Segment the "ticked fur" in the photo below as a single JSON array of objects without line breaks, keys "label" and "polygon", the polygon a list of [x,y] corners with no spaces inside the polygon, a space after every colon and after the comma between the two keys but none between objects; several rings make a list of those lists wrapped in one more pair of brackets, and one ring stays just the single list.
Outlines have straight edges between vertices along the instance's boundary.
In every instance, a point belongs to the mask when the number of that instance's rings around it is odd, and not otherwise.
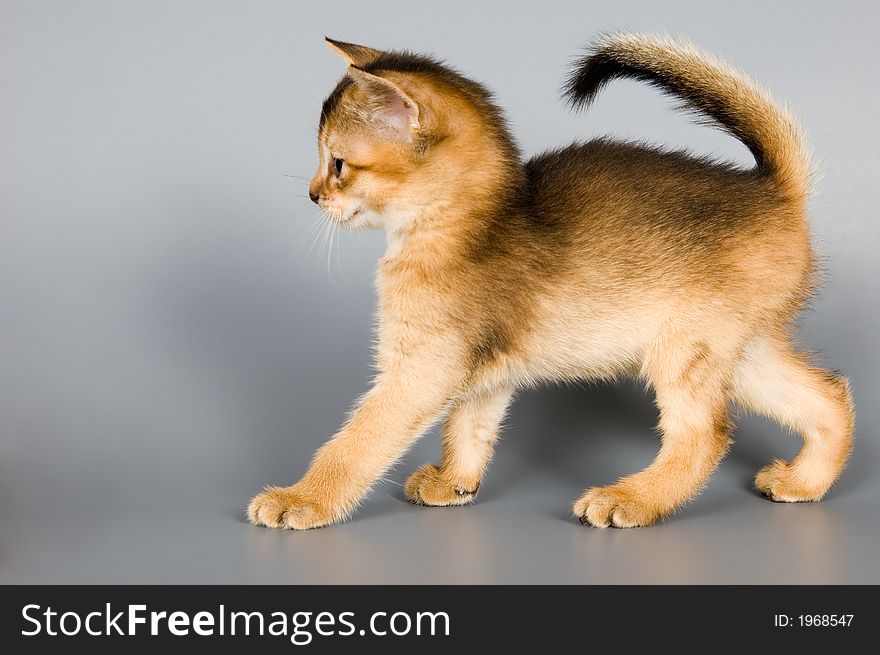
[{"label": "ticked fur", "polygon": [[768,416],[801,433],[805,447],[792,462],[776,461],[757,473],[756,488],[775,501],[818,501],[836,480],[849,456],[854,418],[846,379],[812,367],[790,344],[791,321],[812,292],[814,261],[805,211],[809,164],[796,121],[751,80],[690,46],[653,36],[615,35],[602,39],[579,63],[566,88],[573,106],[586,106],[605,83],[620,76],[644,80],[677,97],[743,141],[755,156],[757,167],[747,171],[683,153],[602,139],[554,150],[523,162],[500,111],[485,88],[431,58],[327,40],[350,67],[322,107],[319,135],[319,168],[308,191],[327,213],[345,226],[386,229],[390,244],[378,270],[379,313],[377,379],[340,432],[319,450],[303,479],[292,487],[268,489],[253,499],[248,512],[254,524],[302,530],[347,518],[371,486],[434,421],[445,416],[441,462],[418,469],[405,484],[408,498],[423,505],[458,505],[474,500],[515,389],[544,382],[640,376],[656,391],[662,447],[653,465],[610,486],[590,488],[574,504],[574,515],[592,526],[647,526],[670,514],[700,491],[731,443],[730,403]]}]

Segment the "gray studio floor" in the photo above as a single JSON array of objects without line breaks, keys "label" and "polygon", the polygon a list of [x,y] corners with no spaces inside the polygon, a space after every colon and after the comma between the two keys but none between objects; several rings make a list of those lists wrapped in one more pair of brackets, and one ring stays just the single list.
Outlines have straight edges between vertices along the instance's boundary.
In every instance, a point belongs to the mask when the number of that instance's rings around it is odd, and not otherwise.
[{"label": "gray studio floor", "polygon": [[[597,437],[597,443],[573,448],[579,457],[570,456],[571,436],[556,441],[551,452],[540,456],[538,471],[520,461],[499,461],[509,472],[491,476],[478,505],[464,509],[421,509],[403,502],[398,487],[388,484],[380,488],[350,524],[304,533],[282,532],[253,528],[242,521],[241,507],[259,480],[250,485],[212,475],[212,465],[192,460],[186,479],[160,480],[139,492],[118,480],[116,488],[101,480],[82,481],[74,488],[60,488],[17,502],[18,512],[5,520],[0,579],[5,583],[730,583],[877,583],[880,579],[876,554],[878,515],[877,487],[867,488],[863,473],[856,466],[824,505],[774,506],[745,489],[746,476],[771,449],[755,445],[738,447],[706,493],[683,514],[658,527],[627,531],[586,529],[567,516],[566,502],[579,491],[579,481],[608,479],[594,473],[616,467],[628,451],[648,462],[650,445],[639,442],[610,445],[607,437]],[[543,408],[550,414],[576,402],[570,394],[563,394]],[[615,416],[626,423],[619,406],[604,392],[599,397],[616,408]],[[588,423],[587,414],[578,412],[570,422]],[[613,420],[606,414],[599,423],[604,431]],[[595,458],[605,463],[588,465]]]},{"label": "gray studio floor", "polygon": [[[254,437],[245,445],[233,430],[189,424],[168,425],[160,414],[180,410],[180,403],[154,389],[154,399],[143,395],[141,438],[154,441],[129,454],[100,414],[74,416],[67,436],[73,441],[77,430],[101,430],[102,454],[24,431],[13,443],[14,456],[2,465],[4,511],[0,579],[6,583],[222,583],[864,583],[880,581],[877,551],[880,487],[872,471],[877,453],[869,437],[877,409],[868,405],[861,414],[860,437],[853,463],[825,503],[810,505],[778,505],[757,497],[749,488],[750,475],[773,456],[790,456],[797,440],[760,421],[742,421],[736,445],[704,494],[683,513],[656,527],[625,531],[586,529],[568,516],[568,503],[586,484],[606,482],[650,462],[656,447],[651,402],[635,385],[548,390],[524,395],[516,405],[496,461],[477,504],[466,508],[419,508],[404,502],[399,485],[416,464],[437,454],[436,440],[430,437],[381,485],[351,523],[301,534],[254,528],[243,521],[242,507],[263,482],[287,482],[306,465],[304,457],[293,457],[296,439]],[[277,398],[274,420],[303,425]],[[261,434],[283,433],[260,420]],[[162,425],[179,436],[159,434]],[[27,446],[25,439],[41,442],[39,448]],[[50,467],[41,459],[56,458]]]},{"label": "gray studio floor", "polygon": [[[618,583],[843,583],[880,583],[877,555],[880,485],[875,474],[877,406],[871,403],[870,373],[876,361],[855,352],[865,336],[857,333],[837,348],[853,374],[860,419],[855,456],[841,482],[823,504],[779,505],[760,498],[748,488],[752,473],[774,456],[791,456],[798,439],[761,420],[742,420],[734,447],[702,496],[682,513],[657,527],[623,531],[584,528],[568,516],[568,503],[587,485],[608,482],[649,463],[657,447],[650,399],[635,385],[526,392],[516,403],[494,465],[475,506],[463,508],[420,508],[403,501],[400,485],[409,471],[438,453],[436,436],[428,436],[373,494],[351,523],[304,533],[284,532],[252,527],[243,521],[243,507],[262,484],[292,482],[367,376],[365,354],[352,353],[353,362],[332,364],[333,343],[314,346],[311,353],[332,363],[302,371],[306,361],[298,350],[274,366],[266,360],[286,335],[268,332],[266,340],[241,340],[236,358],[216,351],[195,379],[184,380],[181,365],[192,375],[193,360],[123,365],[109,353],[102,376],[83,377],[62,391],[41,386],[44,374],[17,387],[41,391],[34,397],[6,396],[6,417],[13,416],[0,464],[0,582],[217,583]],[[820,302],[808,326],[825,333],[845,303]],[[238,360],[260,360],[262,366],[245,369]]]},{"label": "gray studio floor", "polygon": [[[509,2],[499,31],[497,3],[449,2],[428,22],[404,0],[376,3],[234,2],[0,2],[0,452],[0,583],[880,583],[880,432],[877,283],[880,265],[878,158],[877,3],[664,2],[660,3]],[[809,209],[826,274],[825,287],[803,321],[803,347],[821,351],[820,361],[849,375],[859,413],[855,454],[840,482],[822,504],[776,505],[750,491],[752,475],[774,457],[792,457],[800,442],[774,425],[744,416],[732,450],[703,494],[683,512],[657,527],[625,531],[587,529],[568,516],[570,504],[587,486],[609,483],[650,463],[658,447],[652,398],[636,385],[538,390],[518,397],[477,505],[430,510],[405,503],[400,486],[415,467],[438,456],[437,435],[426,436],[345,525],[303,533],[262,530],[244,522],[244,507],[263,484],[292,484],[369,383],[375,264],[385,245],[381,234],[322,234],[305,191],[316,162],[314,136],[321,102],[345,68],[322,44],[323,36],[434,52],[494,88],[526,153],[606,133],[686,148],[752,166],[747,149],[724,134],[696,125],[644,84],[614,82],[584,116],[568,112],[557,97],[566,67],[593,34],[617,28],[666,31],[689,38],[736,63],[790,103],[804,122],[822,174]]]}]

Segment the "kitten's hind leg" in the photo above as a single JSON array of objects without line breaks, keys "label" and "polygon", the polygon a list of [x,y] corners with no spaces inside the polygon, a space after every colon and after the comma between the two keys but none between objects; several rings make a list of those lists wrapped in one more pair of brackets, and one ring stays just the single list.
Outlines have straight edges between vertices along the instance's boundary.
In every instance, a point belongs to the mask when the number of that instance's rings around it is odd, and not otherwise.
[{"label": "kitten's hind leg", "polygon": [[762,414],[799,433],[804,438],[804,447],[791,463],[777,459],[759,471],[755,479],[756,489],[772,500],[780,502],[819,501],[839,476],[850,454],[854,425],[853,409],[847,379],[813,367],[783,339],[761,338],[749,342],[735,370],[733,392],[734,400],[746,409]]},{"label": "kitten's hind leg", "polygon": [[441,462],[439,466],[425,464],[410,476],[405,485],[405,494],[414,503],[431,506],[463,505],[473,502],[479,489],[484,472],[492,457],[495,443],[499,435],[500,425],[512,395],[512,389],[506,388],[487,393],[480,393],[461,400],[452,408],[443,428]]},{"label": "kitten's hind leg", "polygon": [[728,449],[730,428],[727,409],[726,386],[731,366],[728,358],[714,351],[705,342],[683,346],[670,339],[655,348],[646,361],[645,369],[656,391],[656,401],[660,410],[659,428],[662,436],[662,446],[655,460],[648,468],[608,486],[589,489],[574,503],[573,511],[582,523],[598,527],[633,527],[650,525],[666,517],[699,492]]}]

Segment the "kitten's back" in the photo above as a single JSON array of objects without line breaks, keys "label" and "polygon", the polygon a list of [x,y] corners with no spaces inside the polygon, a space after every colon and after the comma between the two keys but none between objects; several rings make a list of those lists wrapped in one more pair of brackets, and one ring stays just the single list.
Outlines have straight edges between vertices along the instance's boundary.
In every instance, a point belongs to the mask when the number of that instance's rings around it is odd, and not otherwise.
[{"label": "kitten's back", "polygon": [[799,304],[809,293],[812,258],[808,225],[800,205],[781,193],[778,186],[757,170],[745,170],[679,151],[671,152],[639,144],[600,139],[584,143],[578,143],[534,157],[525,164],[531,238],[544,252],[543,259],[563,260],[562,268],[581,280],[601,280],[636,293],[652,288],[666,293],[677,292],[687,286],[722,295],[735,304],[742,302],[761,304],[751,294],[768,297],[767,287],[775,287],[787,304]]},{"label": "kitten's back", "polygon": [[619,230],[631,238],[641,235],[707,243],[722,239],[778,212],[786,204],[772,184],[754,170],[741,170],[731,165],[691,155],[682,151],[668,151],[636,143],[598,139],[546,152],[529,160],[525,165],[530,207],[535,220],[577,230],[595,231],[604,228]]}]

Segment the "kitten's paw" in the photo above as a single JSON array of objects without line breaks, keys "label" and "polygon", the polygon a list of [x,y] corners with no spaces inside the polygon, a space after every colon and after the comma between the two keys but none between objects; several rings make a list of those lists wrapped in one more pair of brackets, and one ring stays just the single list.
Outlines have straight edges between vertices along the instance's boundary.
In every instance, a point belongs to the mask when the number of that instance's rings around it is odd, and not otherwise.
[{"label": "kitten's paw", "polygon": [[283,488],[270,486],[251,500],[247,509],[247,514],[250,521],[254,525],[274,528],[302,530],[324,526],[332,522],[332,518],[315,502],[308,499],[294,487]]},{"label": "kitten's paw", "polygon": [[596,487],[589,489],[573,505],[573,512],[582,524],[602,528],[608,527],[625,528],[653,525],[663,517],[655,506],[641,498],[624,484],[617,484],[603,487]]},{"label": "kitten's paw", "polygon": [[759,470],[754,481],[755,488],[764,496],[775,502],[815,502],[821,500],[827,488],[818,489],[815,485],[810,485],[799,477],[797,469],[790,463],[778,459]]},{"label": "kitten's paw", "polygon": [[405,494],[410,501],[417,504],[429,506],[447,506],[468,504],[474,501],[480,486],[479,481],[449,480],[440,469],[430,464],[425,464],[409,477],[405,484]]}]

